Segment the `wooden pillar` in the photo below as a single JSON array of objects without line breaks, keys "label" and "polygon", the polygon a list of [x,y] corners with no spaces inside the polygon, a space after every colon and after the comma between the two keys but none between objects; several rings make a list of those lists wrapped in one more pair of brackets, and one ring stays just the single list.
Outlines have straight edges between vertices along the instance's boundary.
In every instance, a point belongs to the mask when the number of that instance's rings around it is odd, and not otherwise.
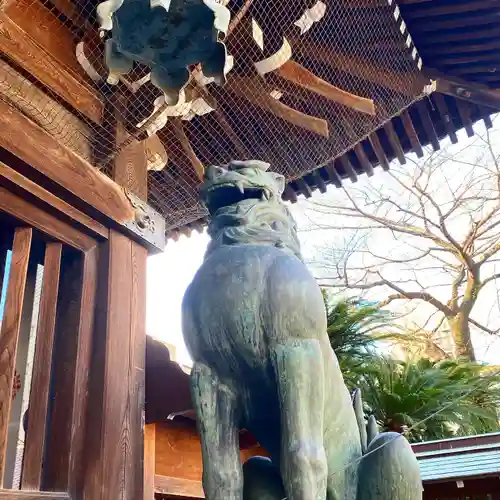
[{"label": "wooden pillar", "polygon": [[[90,423],[88,428],[89,450],[84,499],[89,500],[142,500],[144,493],[144,425],[145,373],[146,271],[147,249],[120,232],[111,229],[107,244],[102,248],[97,318],[96,343],[94,347],[94,365],[92,369],[90,421],[99,424],[97,429]],[[115,159],[113,174],[115,180],[143,200],[147,194],[147,176],[145,150],[140,143],[134,143],[131,147],[124,149]]]}]

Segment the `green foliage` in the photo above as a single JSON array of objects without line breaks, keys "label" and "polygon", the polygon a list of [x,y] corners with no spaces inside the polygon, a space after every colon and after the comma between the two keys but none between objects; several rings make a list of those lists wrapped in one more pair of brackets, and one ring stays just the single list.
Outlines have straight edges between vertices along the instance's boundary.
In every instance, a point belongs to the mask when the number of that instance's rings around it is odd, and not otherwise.
[{"label": "green foliage", "polygon": [[424,358],[403,361],[379,356],[373,357],[365,367],[365,373],[358,380],[367,412],[374,415],[382,429],[400,432],[409,427],[408,437],[412,441],[417,441],[491,432],[499,430],[500,378],[498,374],[485,374],[483,365],[459,359],[441,361],[436,363]]},{"label": "green foliage", "polygon": [[399,432],[410,429],[407,436],[412,441],[447,438],[452,436],[476,434],[499,430],[500,378],[498,371],[488,370],[485,366],[463,359],[446,359],[436,362],[423,357],[410,358],[404,361],[381,355],[376,348],[377,340],[392,337],[379,333],[385,328],[390,331],[390,319],[377,309],[351,300],[343,300],[331,305],[325,293],[330,343],[338,358],[348,388],[360,387],[366,413],[374,415],[381,429]]}]

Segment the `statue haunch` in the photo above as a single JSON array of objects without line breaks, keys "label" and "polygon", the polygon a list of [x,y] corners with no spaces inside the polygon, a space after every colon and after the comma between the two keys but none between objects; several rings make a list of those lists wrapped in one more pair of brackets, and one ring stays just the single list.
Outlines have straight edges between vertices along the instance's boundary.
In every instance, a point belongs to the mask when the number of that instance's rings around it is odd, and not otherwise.
[{"label": "statue haunch", "polygon": [[[404,436],[392,433],[374,435],[376,426],[364,424],[359,392],[355,394],[354,404],[345,386],[339,366],[326,334],[326,315],[321,291],[301,259],[295,223],[281,197],[285,183],[283,176],[267,171],[269,165],[258,161],[234,162],[224,167],[208,167],[201,195],[211,215],[209,233],[212,239],[203,263],[186,293],[183,303],[183,329],[186,343],[194,361],[191,377],[193,399],[197,413],[203,453],[203,484],[207,500],[419,500],[422,496],[418,463]],[[256,457],[241,465],[237,432],[242,428],[248,429],[268,452],[271,458]]]}]

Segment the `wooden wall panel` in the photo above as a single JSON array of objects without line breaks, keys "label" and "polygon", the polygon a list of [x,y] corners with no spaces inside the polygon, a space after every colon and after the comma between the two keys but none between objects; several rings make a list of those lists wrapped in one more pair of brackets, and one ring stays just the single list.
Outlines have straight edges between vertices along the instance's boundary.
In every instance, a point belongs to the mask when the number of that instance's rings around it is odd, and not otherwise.
[{"label": "wooden wall panel", "polygon": [[22,482],[22,489],[39,490],[41,485],[42,469],[45,439],[50,379],[57,304],[62,247],[61,243],[49,243],[46,249],[44,264],[43,282],[40,303],[40,308],[37,333],[37,341],[33,369],[27,434],[24,452]]},{"label": "wooden wall panel", "polygon": [[18,340],[19,335],[28,267],[32,237],[32,230],[28,228],[18,228],[15,232],[12,254],[12,260],[3,320],[0,337],[0,484],[3,485],[7,445],[8,426],[12,399],[13,381]]}]

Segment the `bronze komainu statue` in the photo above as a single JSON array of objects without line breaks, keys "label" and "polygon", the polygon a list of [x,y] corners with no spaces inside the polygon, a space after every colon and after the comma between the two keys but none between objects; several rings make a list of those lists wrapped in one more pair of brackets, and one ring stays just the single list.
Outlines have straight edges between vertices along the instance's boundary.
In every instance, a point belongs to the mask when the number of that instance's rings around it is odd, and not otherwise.
[{"label": "bronze komainu statue", "polygon": [[[212,217],[209,232],[212,239],[203,264],[186,293],[183,304],[183,328],[186,343],[194,361],[191,377],[192,393],[198,417],[203,456],[203,484],[207,500],[421,500],[421,484],[418,463],[406,439],[395,433],[374,434],[372,425],[367,435],[358,392],[354,406],[326,334],[326,314],[320,288],[302,261],[294,220],[280,198],[285,185],[283,176],[267,171],[269,165],[258,161],[231,162],[227,167],[208,167],[202,197]],[[253,458],[242,466],[239,453],[238,430],[247,428],[270,454],[271,459]]]}]

